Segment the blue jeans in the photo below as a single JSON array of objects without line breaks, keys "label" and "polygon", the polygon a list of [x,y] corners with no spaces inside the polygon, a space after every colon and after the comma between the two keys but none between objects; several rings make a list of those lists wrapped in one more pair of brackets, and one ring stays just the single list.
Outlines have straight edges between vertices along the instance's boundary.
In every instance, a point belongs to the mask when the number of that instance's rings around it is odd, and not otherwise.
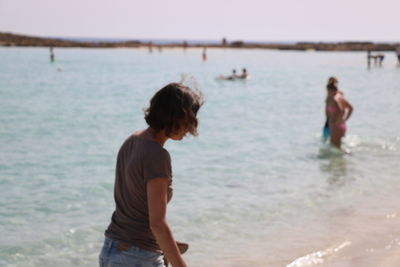
[{"label": "blue jeans", "polygon": [[104,243],[101,253],[99,257],[99,266],[102,267],[164,267],[163,254],[139,248],[133,246],[126,250],[119,250],[117,247],[119,242],[112,239],[106,237]]}]

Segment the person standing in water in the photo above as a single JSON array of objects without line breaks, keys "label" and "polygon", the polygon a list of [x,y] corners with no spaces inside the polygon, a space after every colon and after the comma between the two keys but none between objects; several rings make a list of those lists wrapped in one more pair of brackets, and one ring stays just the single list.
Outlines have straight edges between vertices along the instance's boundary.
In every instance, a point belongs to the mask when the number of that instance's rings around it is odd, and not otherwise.
[{"label": "person standing in water", "polygon": [[55,60],[54,50],[53,47],[48,48],[50,49],[50,61],[52,62],[56,61]]},{"label": "person standing in water", "polygon": [[163,146],[167,140],[182,140],[187,134],[196,135],[198,123],[197,114],[203,102],[201,93],[179,83],[170,83],[160,90],[152,97],[149,108],[145,110],[145,120],[149,127],[143,130],[134,133],[128,137],[121,147],[117,157],[114,193],[116,208],[112,216],[110,224],[105,232],[105,240],[99,257],[100,267],[127,266],[164,267],[163,255],[175,267],[186,267],[187,265],[182,257],[177,243],[174,238],[166,218],[167,204],[172,196],[172,171],[170,154]]},{"label": "person standing in water", "polygon": [[207,48],[205,47],[203,48],[202,57],[203,61],[207,61],[208,57],[207,56]]},{"label": "person standing in water", "polygon": [[[326,114],[326,120],[323,129],[323,134],[322,138],[323,142],[325,142],[329,139],[330,135],[329,120],[328,114]],[[338,86],[338,80],[337,78],[332,76],[328,79],[328,83],[326,84],[333,84],[337,86]],[[343,95],[343,92],[339,90],[338,89],[338,93],[339,93]]]},{"label": "person standing in water", "polygon": [[396,53],[398,61],[398,65],[400,68],[400,46],[397,46],[396,49]]},{"label": "person standing in water", "polygon": [[343,93],[338,90],[337,83],[337,78],[331,77],[328,81],[327,89],[328,93],[326,100],[326,104],[325,111],[328,122],[330,133],[330,144],[340,149],[341,147],[341,138],[345,135],[346,129],[346,121],[352,116],[353,108],[349,101],[346,100]]}]

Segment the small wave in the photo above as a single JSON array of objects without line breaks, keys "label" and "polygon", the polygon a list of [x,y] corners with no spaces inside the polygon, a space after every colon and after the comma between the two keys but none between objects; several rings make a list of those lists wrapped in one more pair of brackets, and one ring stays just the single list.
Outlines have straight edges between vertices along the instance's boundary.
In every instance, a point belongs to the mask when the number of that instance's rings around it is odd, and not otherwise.
[{"label": "small wave", "polygon": [[318,158],[328,158],[340,156],[346,154],[351,154],[352,152],[367,151],[383,151],[394,152],[399,151],[400,143],[400,137],[391,138],[369,137],[363,137],[356,135],[349,135],[344,138],[342,145],[342,151],[330,145],[323,141],[322,147],[319,149]]},{"label": "small wave", "polygon": [[338,157],[342,156],[347,153],[351,153],[348,151],[344,151],[330,145],[326,144],[326,145],[324,144],[319,150],[318,154],[318,158],[324,159],[325,158]]},{"label": "small wave", "polygon": [[344,248],[350,245],[351,243],[350,241],[346,241],[341,244],[337,246],[328,248],[324,250],[311,253],[302,257],[298,258],[286,266],[287,267],[299,267],[316,265],[324,263],[325,259],[337,253]]},{"label": "small wave", "polygon": [[399,145],[399,141],[400,141],[397,137],[393,141],[393,138],[389,138],[369,137],[362,137],[355,135],[349,135],[351,136],[347,136],[344,140],[344,146],[345,146],[352,149],[361,150],[377,150],[396,151]]}]

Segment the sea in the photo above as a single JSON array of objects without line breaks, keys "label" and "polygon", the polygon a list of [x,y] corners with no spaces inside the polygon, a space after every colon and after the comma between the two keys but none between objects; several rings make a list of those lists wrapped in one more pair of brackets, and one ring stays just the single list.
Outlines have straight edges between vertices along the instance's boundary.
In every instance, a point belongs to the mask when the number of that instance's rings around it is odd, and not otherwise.
[{"label": "sea", "polygon": [[[0,266],[98,266],[98,257],[104,238],[104,233],[115,207],[113,193],[116,156],[121,145],[130,134],[146,127],[143,112],[155,92],[170,82],[182,82],[201,91],[206,101],[199,113],[199,136],[186,138],[181,141],[169,141],[164,145],[172,157],[174,196],[168,207],[168,220],[176,239],[191,245],[184,257],[189,267],[301,266],[400,266],[400,69],[394,52],[384,52],[385,58],[381,67],[372,65],[368,70],[365,52],[282,51],[255,49],[207,49],[207,61],[202,61],[202,48],[149,50],[145,49],[104,49],[54,48],[55,62],[50,62],[49,48],[1,47],[0,54]],[[338,152],[320,139],[325,121],[324,110],[327,80],[331,75],[338,78],[340,88],[354,108],[343,143],[344,152]],[[244,67],[251,74],[248,80],[229,81],[217,79],[218,75],[230,75],[235,68],[239,75]]]}]

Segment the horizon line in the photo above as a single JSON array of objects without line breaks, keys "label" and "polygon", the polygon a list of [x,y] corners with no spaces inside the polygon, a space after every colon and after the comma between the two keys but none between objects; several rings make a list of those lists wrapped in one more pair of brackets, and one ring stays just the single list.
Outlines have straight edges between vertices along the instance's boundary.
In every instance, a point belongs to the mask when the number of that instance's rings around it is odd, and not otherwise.
[{"label": "horizon line", "polygon": [[9,31],[0,31],[0,34],[12,34],[25,36],[29,37],[44,38],[54,39],[75,40],[79,39],[84,40],[100,40],[112,42],[113,41],[160,41],[165,42],[169,41],[192,42],[196,41],[205,42],[221,43],[224,38],[226,39],[228,43],[242,41],[240,42],[263,43],[274,43],[272,44],[281,43],[349,43],[353,42],[364,43],[384,43],[399,44],[400,40],[395,41],[393,40],[380,40],[346,39],[317,40],[311,39],[305,39],[293,40],[285,39],[277,40],[255,39],[250,39],[230,38],[222,37],[218,39],[216,38],[174,38],[170,37],[166,38],[159,38],[153,37],[149,38],[141,37],[136,38],[130,37],[98,37],[76,36],[68,36],[37,35],[25,33],[20,33]]}]

